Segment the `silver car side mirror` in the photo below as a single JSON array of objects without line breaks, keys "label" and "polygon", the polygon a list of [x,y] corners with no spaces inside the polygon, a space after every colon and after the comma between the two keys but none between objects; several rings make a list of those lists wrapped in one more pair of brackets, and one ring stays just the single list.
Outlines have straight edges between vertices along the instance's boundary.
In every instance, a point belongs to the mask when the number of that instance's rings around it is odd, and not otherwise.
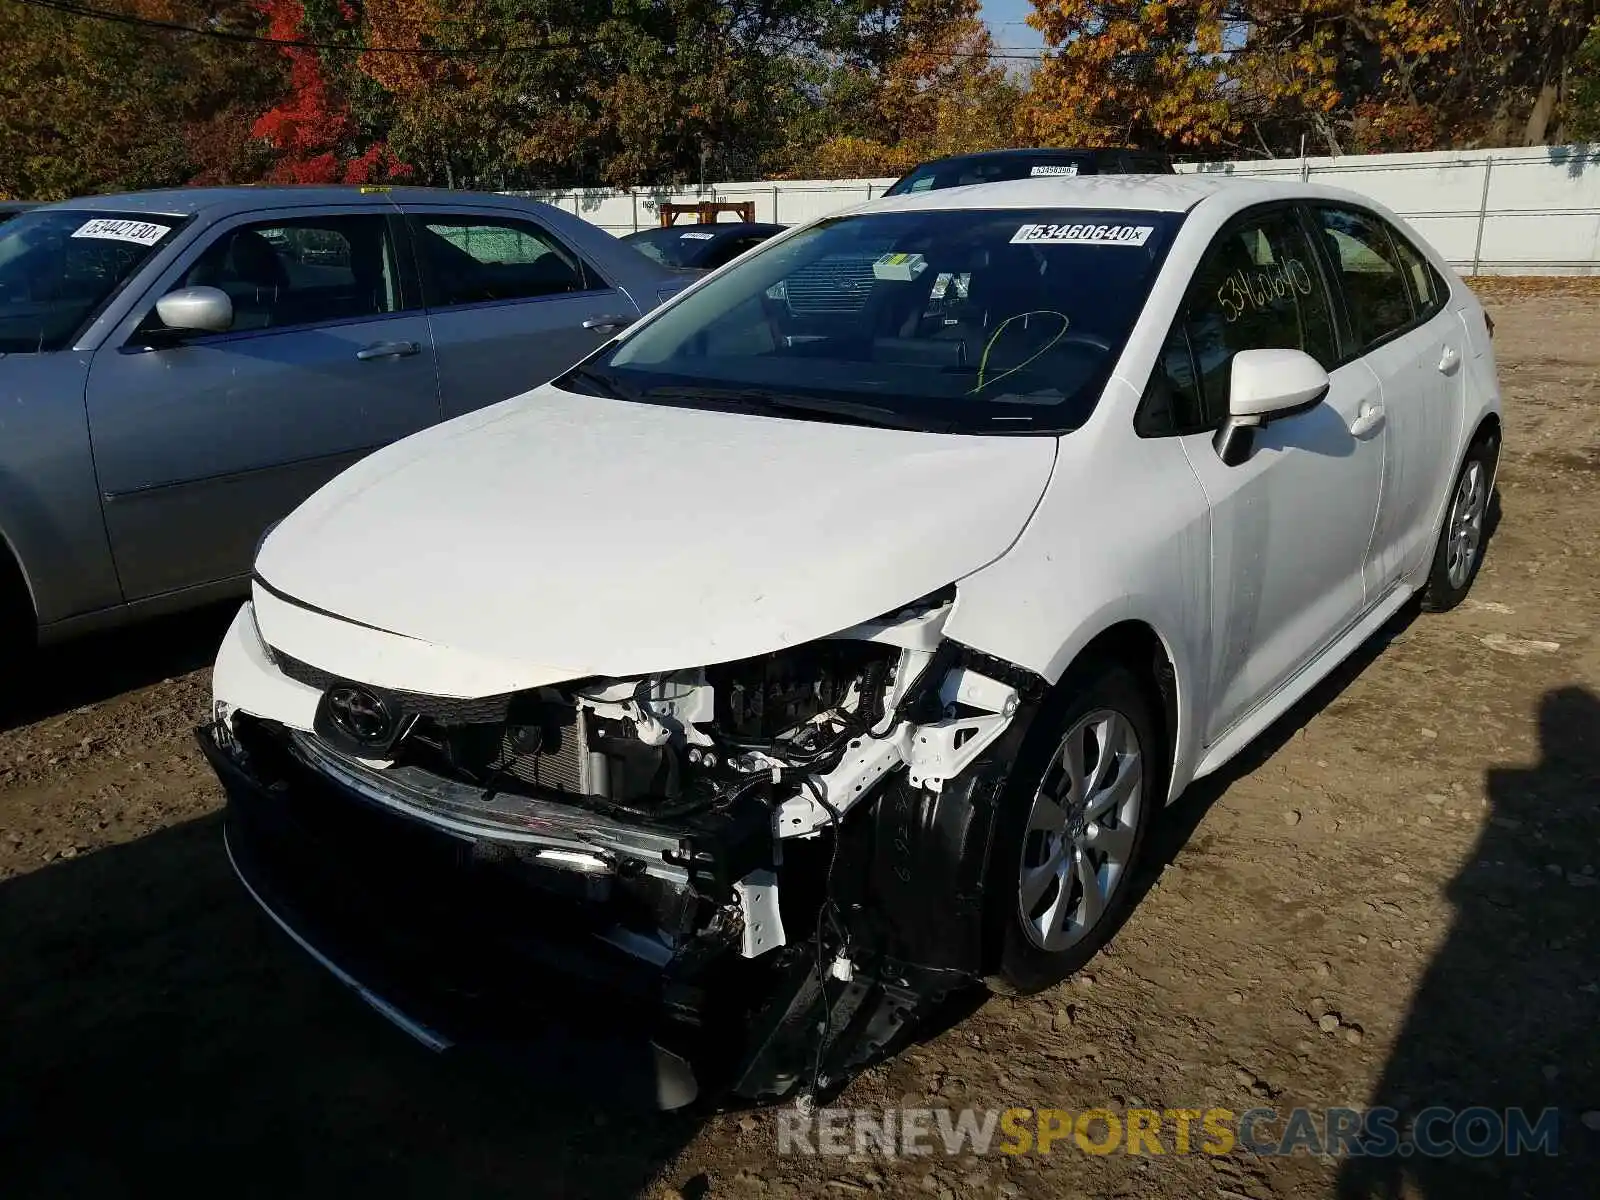
[{"label": "silver car side mirror", "polygon": [[230,297],[217,287],[196,286],[173,291],[159,298],[156,304],[157,315],[165,326],[173,330],[217,333],[229,331],[233,322],[233,311]]}]

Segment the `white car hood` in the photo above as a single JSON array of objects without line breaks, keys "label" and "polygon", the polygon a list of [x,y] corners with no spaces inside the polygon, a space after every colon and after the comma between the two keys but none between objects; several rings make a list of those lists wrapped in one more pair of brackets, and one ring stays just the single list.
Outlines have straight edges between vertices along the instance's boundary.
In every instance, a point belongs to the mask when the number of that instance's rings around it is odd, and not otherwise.
[{"label": "white car hood", "polygon": [[629,676],[729,661],[812,640],[871,619],[993,562],[1016,540],[1044,491],[1056,455],[1053,437],[944,435],[632,403],[573,394],[548,386],[428,430],[377,452],[327,484],[276,528],[257,555],[256,576],[272,591],[298,604],[438,647],[501,663],[521,687],[588,676]]}]

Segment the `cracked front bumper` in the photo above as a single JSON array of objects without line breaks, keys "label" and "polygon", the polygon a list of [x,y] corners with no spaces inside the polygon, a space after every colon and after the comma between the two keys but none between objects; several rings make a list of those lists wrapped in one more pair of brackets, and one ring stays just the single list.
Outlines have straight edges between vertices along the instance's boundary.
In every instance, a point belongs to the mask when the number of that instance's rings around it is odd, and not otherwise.
[{"label": "cracked front bumper", "polygon": [[617,939],[613,905],[590,896],[549,890],[526,869],[526,856],[494,842],[439,829],[375,807],[297,760],[285,739],[254,723],[238,722],[232,731],[212,724],[199,730],[200,745],[227,791],[226,840],[231,863],[250,895],[291,938],[369,1005],[431,1050],[485,1051],[569,1082],[594,1081],[620,1106],[678,1108],[696,1099],[709,1061],[699,1015],[676,1005],[661,956]]}]

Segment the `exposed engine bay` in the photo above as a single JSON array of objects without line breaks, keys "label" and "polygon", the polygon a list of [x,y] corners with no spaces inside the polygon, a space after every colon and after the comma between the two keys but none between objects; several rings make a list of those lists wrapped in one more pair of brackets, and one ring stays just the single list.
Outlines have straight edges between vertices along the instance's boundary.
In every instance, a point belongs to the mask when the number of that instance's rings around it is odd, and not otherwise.
[{"label": "exposed engine bay", "polygon": [[652,1040],[691,1074],[694,1082],[661,1092],[664,1106],[724,1091],[752,1100],[831,1090],[913,1031],[921,1018],[983,975],[984,876],[994,813],[1019,743],[1045,687],[1037,677],[942,638],[954,589],[830,638],[743,660],[637,679],[592,679],[468,701],[352,685],[266,648],[278,671],[323,693],[313,731],[275,729],[244,714],[222,713],[201,739],[222,775],[281,753],[282,770],[312,772],[321,785],[464,845],[471,872],[514,876],[518,895],[559,897],[591,940],[657,971]]},{"label": "exposed engine bay", "polygon": [[653,815],[728,805],[752,781],[770,775],[773,767],[796,768],[824,760],[850,731],[865,732],[882,716],[886,677],[899,653],[891,648],[842,641],[809,645],[755,659],[666,676],[618,682],[594,681],[509,697],[503,720],[467,723],[421,719],[397,748],[397,759],[426,760],[444,774],[493,789],[523,785],[550,789],[617,812]]}]

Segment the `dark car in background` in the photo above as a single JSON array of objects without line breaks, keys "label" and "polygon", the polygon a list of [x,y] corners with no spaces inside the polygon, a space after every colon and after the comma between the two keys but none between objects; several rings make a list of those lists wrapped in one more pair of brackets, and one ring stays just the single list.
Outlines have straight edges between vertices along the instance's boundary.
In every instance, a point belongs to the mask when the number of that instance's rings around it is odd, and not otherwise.
[{"label": "dark car in background", "polygon": [[788,228],[782,224],[730,222],[708,225],[672,226],[642,230],[623,236],[621,240],[659,265],[675,269],[713,270]]},{"label": "dark car in background", "polygon": [[0,224],[3,224],[13,218],[37,206],[36,204],[31,202],[0,200]]},{"label": "dark car in background", "polygon": [[1065,177],[1100,174],[1175,174],[1171,158],[1163,153],[1128,149],[1009,149],[947,157],[923,163],[901,178],[885,194],[891,196],[969,185],[1036,177]]}]

